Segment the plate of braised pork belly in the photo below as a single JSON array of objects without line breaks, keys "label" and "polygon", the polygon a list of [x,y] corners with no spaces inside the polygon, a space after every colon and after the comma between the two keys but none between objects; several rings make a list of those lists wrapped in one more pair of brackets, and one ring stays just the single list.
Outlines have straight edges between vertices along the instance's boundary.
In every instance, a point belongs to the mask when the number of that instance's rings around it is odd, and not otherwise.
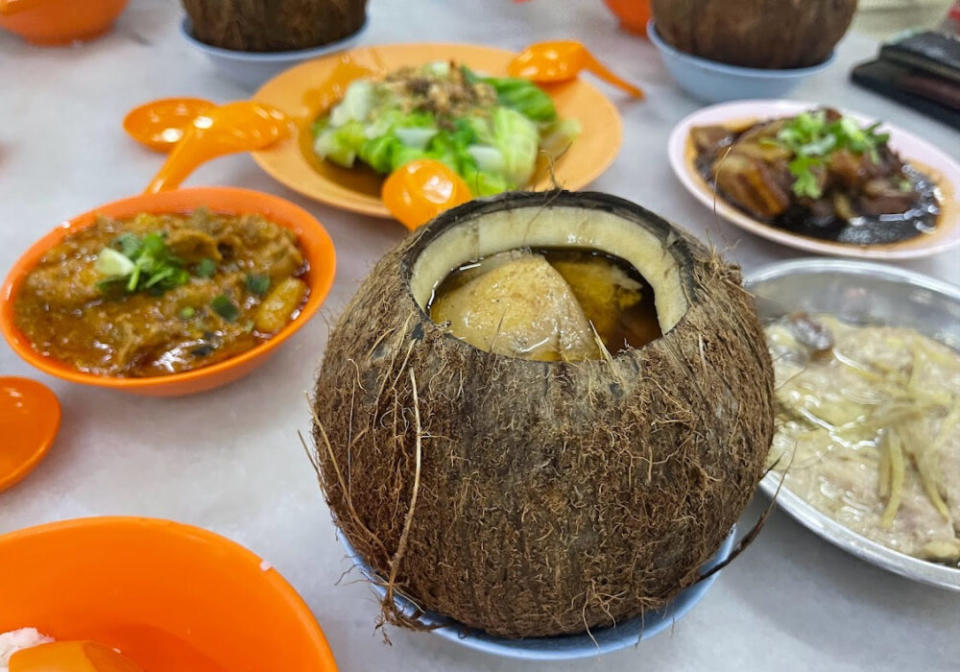
[{"label": "plate of braised pork belly", "polygon": [[928,256],[960,244],[960,165],[939,148],[896,126],[856,113],[810,102],[779,100],[753,100],[720,104],[701,109],[677,124],[670,138],[669,151],[671,165],[678,178],[693,195],[726,220],[757,235],[792,247],[822,254],[890,260]]}]

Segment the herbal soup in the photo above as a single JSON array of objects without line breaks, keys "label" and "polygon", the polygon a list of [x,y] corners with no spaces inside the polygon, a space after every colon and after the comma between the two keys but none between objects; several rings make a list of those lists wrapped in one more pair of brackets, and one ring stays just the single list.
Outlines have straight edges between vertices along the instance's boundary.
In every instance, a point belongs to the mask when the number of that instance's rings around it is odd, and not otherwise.
[{"label": "herbal soup", "polygon": [[633,267],[622,259],[593,250],[554,248],[503,252],[463,265],[445,278],[435,290],[427,309],[434,322],[448,324],[453,335],[481,349],[499,354],[543,361],[571,361],[602,358],[605,351],[613,355],[628,347],[639,348],[662,335],[655,308],[653,289]]},{"label": "herbal soup", "polygon": [[147,377],[183,372],[216,363],[255,347],[269,338],[297,316],[309,292],[303,277],[308,269],[294,233],[255,214],[223,215],[200,210],[188,214],[143,214],[121,220],[100,216],[92,226],[72,233],[46,253],[21,283],[14,305],[16,325],[39,352],[89,373],[125,377]]}]

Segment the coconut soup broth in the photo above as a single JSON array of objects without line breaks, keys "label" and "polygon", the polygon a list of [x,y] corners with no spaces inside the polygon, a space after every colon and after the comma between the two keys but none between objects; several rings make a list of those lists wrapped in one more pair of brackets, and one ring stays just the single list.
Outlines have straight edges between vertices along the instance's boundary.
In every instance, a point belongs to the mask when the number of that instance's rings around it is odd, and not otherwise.
[{"label": "coconut soup broth", "polygon": [[427,305],[427,311],[436,323],[449,325],[453,335],[479,348],[501,354],[543,361],[571,361],[602,358],[604,354],[597,341],[613,356],[627,348],[639,348],[661,336],[653,288],[633,266],[621,258],[596,250],[572,248],[529,248],[502,252],[463,264],[438,283]]}]

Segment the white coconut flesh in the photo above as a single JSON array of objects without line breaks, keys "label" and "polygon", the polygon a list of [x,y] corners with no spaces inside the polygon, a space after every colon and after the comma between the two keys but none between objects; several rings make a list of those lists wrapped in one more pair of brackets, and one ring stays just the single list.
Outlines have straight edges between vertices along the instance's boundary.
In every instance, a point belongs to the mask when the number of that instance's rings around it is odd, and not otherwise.
[{"label": "white coconut flesh", "polygon": [[[423,310],[430,308],[434,321],[448,323],[452,334],[474,346],[494,353],[539,360],[578,360],[601,357],[599,339],[563,276],[543,256],[520,250],[532,248],[571,248],[596,250],[621,258],[634,267],[653,288],[658,322],[663,334],[676,325],[688,308],[677,262],[658,237],[638,223],[605,212],[583,208],[549,207],[498,211],[461,223],[435,238],[418,257],[411,272],[411,288],[415,299]],[[438,286],[454,271],[479,258],[485,262],[463,285],[432,300]]]}]

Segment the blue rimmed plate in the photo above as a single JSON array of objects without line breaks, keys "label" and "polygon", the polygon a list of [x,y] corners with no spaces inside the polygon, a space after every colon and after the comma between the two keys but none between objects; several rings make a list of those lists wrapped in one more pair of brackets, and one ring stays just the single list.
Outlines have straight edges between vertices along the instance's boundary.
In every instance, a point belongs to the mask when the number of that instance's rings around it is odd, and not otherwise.
[{"label": "blue rimmed plate", "polygon": [[[623,622],[617,625],[581,634],[542,638],[509,639],[490,635],[478,629],[470,628],[444,616],[428,612],[416,619],[438,636],[468,648],[507,658],[546,661],[570,660],[593,657],[632,646],[669,628],[689,612],[703,597],[719,576],[717,572],[678,594],[672,601],[663,608]],[[387,591],[371,569],[358,556],[343,534],[338,531],[338,537],[350,558],[382,599]],[[736,529],[735,525],[714,556],[703,567],[700,573],[705,574],[728,558],[733,550]],[[417,614],[415,604],[398,595],[394,601],[405,615]]]}]

